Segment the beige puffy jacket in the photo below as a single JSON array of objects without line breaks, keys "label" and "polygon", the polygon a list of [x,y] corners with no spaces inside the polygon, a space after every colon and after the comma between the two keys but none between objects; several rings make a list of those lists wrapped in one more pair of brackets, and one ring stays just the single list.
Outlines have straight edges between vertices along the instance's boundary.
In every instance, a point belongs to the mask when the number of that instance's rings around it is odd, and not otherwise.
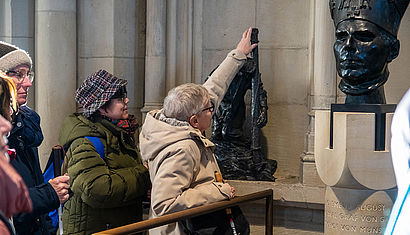
[{"label": "beige puffy jacket", "polygon": [[[152,183],[150,218],[154,218],[163,215],[223,200],[229,198],[230,188],[222,183],[215,182],[214,171],[220,171],[213,153],[214,144],[201,134],[199,130],[192,127],[189,123],[166,117],[161,110],[152,110],[147,116],[140,135],[140,148],[143,160],[148,161],[150,176]],[[246,56],[239,50],[232,50],[204,85],[208,91],[214,104],[218,107],[226,91],[234,77],[246,60]],[[151,230],[149,234],[183,234],[176,222]]]}]

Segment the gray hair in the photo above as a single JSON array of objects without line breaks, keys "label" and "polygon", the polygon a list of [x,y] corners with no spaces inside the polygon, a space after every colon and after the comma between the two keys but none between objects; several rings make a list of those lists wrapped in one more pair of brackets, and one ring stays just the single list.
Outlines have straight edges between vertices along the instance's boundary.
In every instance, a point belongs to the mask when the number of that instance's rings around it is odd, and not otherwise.
[{"label": "gray hair", "polygon": [[166,117],[171,118],[175,118],[181,121],[189,121],[189,118],[193,115],[200,112],[204,105],[210,98],[209,94],[206,88],[201,85],[191,83],[187,83],[176,87],[170,90],[164,100],[163,110]]}]

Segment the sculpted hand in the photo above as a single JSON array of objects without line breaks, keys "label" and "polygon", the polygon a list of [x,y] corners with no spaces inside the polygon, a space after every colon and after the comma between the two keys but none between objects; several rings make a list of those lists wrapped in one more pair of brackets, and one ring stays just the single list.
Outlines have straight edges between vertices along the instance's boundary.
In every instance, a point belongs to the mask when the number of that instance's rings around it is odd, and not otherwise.
[{"label": "sculpted hand", "polygon": [[256,43],[251,45],[250,40],[251,38],[252,28],[250,28],[244,32],[241,39],[236,48],[237,49],[241,51],[246,55],[248,55],[258,44]]},{"label": "sculpted hand", "polygon": [[56,192],[58,196],[60,203],[61,204],[65,202],[69,199],[69,193],[68,189],[70,188],[69,181],[70,178],[67,173],[62,176],[57,177],[49,180],[48,183],[50,183],[53,188]]}]

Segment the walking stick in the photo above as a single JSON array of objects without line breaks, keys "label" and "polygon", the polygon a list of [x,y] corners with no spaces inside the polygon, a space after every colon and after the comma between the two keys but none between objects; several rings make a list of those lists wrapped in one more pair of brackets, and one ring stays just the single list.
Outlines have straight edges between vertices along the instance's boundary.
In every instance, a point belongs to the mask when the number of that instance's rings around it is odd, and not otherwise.
[{"label": "walking stick", "polygon": [[[61,167],[62,159],[64,159],[64,151],[62,146],[58,145],[57,145],[52,148],[53,163],[54,177],[61,176]],[[59,234],[62,235],[63,235],[62,216],[62,205],[60,205],[58,209],[58,218]]]},{"label": "walking stick", "polygon": [[[237,233],[233,219],[232,214],[232,212],[230,208],[226,208],[225,210],[227,215],[229,219],[229,223],[231,227],[233,234],[233,235],[237,235]],[[222,183],[224,182],[222,176],[220,172],[216,171],[214,172],[216,181]]]}]

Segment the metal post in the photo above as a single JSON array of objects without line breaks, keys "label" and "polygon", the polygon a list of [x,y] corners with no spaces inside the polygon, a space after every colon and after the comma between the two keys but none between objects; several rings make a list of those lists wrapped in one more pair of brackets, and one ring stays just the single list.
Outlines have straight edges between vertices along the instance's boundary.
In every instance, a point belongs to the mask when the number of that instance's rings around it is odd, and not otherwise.
[{"label": "metal post", "polygon": [[265,234],[268,235],[273,235],[273,194],[270,195],[266,197],[266,202],[265,207],[266,209],[265,214]]}]

